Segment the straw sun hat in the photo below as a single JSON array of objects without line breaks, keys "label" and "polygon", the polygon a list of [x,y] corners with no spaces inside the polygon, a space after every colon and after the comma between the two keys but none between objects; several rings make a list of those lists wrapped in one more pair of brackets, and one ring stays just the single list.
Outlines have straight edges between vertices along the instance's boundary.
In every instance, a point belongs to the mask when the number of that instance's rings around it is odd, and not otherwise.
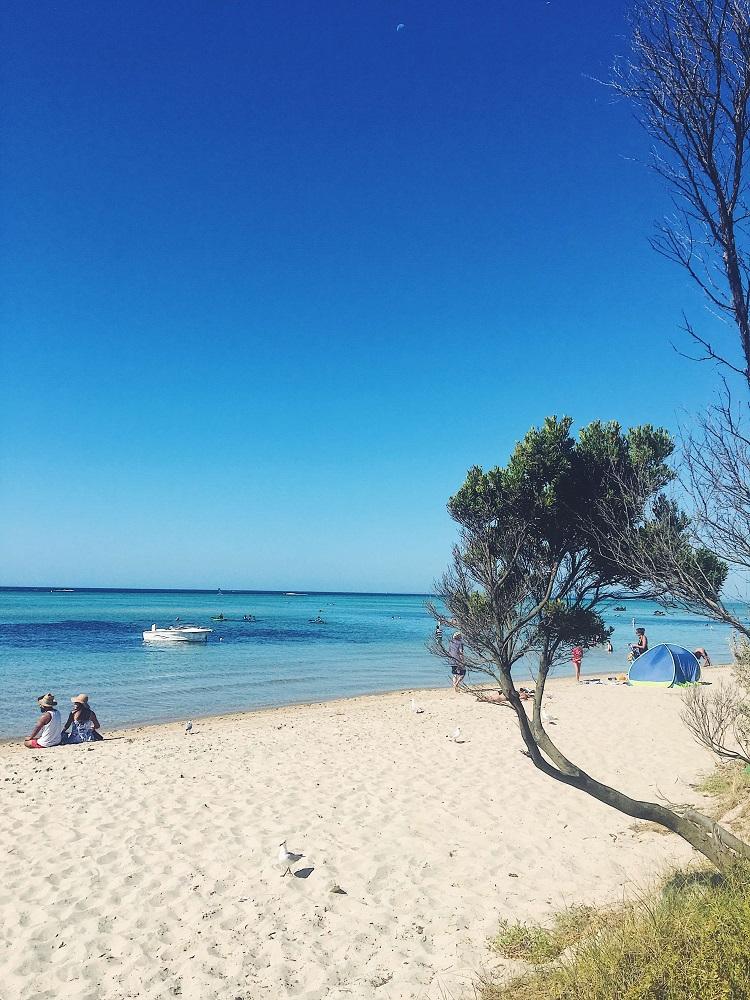
[{"label": "straw sun hat", "polygon": [[48,693],[37,699],[38,703],[41,708],[50,709],[56,707],[57,704],[52,693]]},{"label": "straw sun hat", "polygon": [[89,696],[86,694],[82,693],[70,699],[73,704],[88,704]]}]

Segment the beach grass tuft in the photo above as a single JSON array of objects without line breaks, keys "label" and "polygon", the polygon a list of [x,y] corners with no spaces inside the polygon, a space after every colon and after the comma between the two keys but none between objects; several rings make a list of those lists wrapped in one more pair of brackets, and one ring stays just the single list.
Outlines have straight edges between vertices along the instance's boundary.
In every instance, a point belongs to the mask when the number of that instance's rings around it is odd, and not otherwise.
[{"label": "beach grass tuft", "polygon": [[709,811],[712,818],[718,821],[728,817],[730,826],[740,837],[750,832],[750,771],[743,761],[719,764],[695,786],[696,790],[715,799]]},{"label": "beach grass tuft", "polygon": [[518,922],[501,921],[497,935],[491,942],[491,948],[505,958],[522,960],[537,965],[545,963],[557,958],[568,948],[579,941],[587,933],[591,932],[593,926],[600,924],[604,915],[591,906],[575,906],[562,911],[555,916],[551,926]]},{"label": "beach grass tuft", "polygon": [[[740,865],[723,876],[711,870],[690,870],[674,873],[656,892],[613,909],[589,912],[589,908],[577,908],[549,927],[523,925],[523,933],[505,924],[490,946],[505,957],[523,958],[535,966],[534,970],[505,982],[490,976],[477,985],[480,1000],[613,1000],[732,1000],[750,995],[750,866]],[[556,937],[558,926],[564,930]]]},{"label": "beach grass tuft", "polygon": [[750,796],[750,769],[742,762],[732,762],[718,765],[695,786],[697,790],[707,795],[714,796],[723,800],[729,800],[728,809],[732,808]]}]

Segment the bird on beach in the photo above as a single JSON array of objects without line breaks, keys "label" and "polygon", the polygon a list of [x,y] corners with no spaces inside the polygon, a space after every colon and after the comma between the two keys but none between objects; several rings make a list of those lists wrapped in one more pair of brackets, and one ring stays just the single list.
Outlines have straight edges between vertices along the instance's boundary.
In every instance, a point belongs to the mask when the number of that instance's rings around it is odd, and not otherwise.
[{"label": "bird on beach", "polygon": [[449,738],[454,742],[459,742],[461,737],[461,728],[457,726],[453,733]]},{"label": "bird on beach", "polygon": [[540,708],[540,717],[543,724],[556,724],[556,719],[552,717],[548,714],[544,708]]},{"label": "bird on beach", "polygon": [[290,866],[300,860],[305,855],[288,851],[286,844],[286,839],[279,844],[278,858],[278,862],[284,869],[280,875],[283,877],[288,874],[294,874]]},{"label": "bird on beach", "polygon": [[414,698],[412,696],[411,701],[411,711],[415,714],[423,714],[424,709],[418,706]]},{"label": "bird on beach", "polygon": [[189,734],[191,733],[193,728],[193,724],[192,721],[188,721],[185,725],[185,734]]}]

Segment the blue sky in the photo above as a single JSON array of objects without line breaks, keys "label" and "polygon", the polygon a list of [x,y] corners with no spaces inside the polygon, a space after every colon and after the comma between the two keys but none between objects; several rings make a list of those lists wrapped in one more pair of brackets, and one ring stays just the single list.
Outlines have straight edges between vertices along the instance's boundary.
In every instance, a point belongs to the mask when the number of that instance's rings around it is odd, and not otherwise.
[{"label": "blue sky", "polygon": [[515,441],[548,413],[676,426],[679,414],[705,406],[716,386],[713,373],[673,352],[683,308],[704,325],[709,315],[682,273],[649,250],[652,221],[668,210],[667,194],[645,165],[649,144],[626,108],[595,82],[625,45],[624,1],[426,2],[419,0],[225,0],[114,4],[8,2],[1,22],[3,114],[0,408],[0,583],[8,585],[171,586],[425,591],[446,564],[454,531],[444,505],[471,465],[504,462]]}]

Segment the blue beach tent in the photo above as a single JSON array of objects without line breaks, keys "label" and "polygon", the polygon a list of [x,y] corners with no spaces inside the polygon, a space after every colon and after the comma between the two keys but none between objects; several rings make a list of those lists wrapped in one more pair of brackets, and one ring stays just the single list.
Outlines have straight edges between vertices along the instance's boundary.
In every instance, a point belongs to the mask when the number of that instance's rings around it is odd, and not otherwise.
[{"label": "blue beach tent", "polygon": [[680,646],[664,643],[656,645],[633,661],[629,671],[629,680],[631,684],[650,684],[671,687],[699,682],[701,673],[698,661],[692,652]]}]

